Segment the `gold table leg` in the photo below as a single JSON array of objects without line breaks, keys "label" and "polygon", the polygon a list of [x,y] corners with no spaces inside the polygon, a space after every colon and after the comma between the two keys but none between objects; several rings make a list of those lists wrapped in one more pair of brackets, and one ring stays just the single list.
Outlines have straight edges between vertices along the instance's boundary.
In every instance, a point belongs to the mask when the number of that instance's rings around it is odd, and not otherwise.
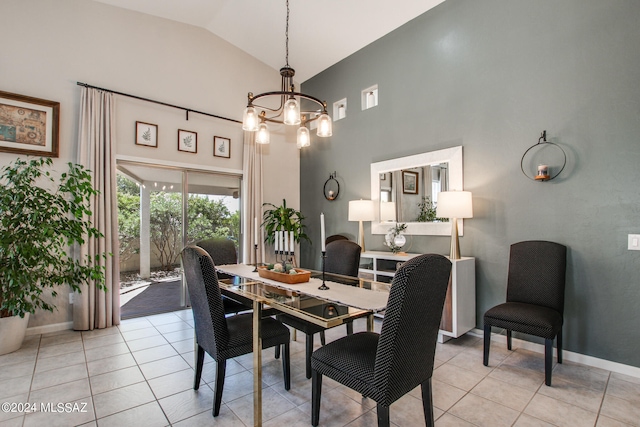
[{"label": "gold table leg", "polygon": [[258,301],[253,301],[253,353],[254,385],[253,389],[254,413],[254,426],[262,426],[262,340],[261,329],[262,303]]},{"label": "gold table leg", "polygon": [[374,330],[374,317],[373,313],[371,313],[367,315],[367,332],[373,332]]}]

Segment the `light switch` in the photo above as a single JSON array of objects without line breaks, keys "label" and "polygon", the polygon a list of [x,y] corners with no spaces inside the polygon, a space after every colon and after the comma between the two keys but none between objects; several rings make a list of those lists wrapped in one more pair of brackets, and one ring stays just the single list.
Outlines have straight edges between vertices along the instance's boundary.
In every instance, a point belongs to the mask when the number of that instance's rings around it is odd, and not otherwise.
[{"label": "light switch", "polygon": [[628,237],[628,250],[640,250],[640,234],[629,234]]}]

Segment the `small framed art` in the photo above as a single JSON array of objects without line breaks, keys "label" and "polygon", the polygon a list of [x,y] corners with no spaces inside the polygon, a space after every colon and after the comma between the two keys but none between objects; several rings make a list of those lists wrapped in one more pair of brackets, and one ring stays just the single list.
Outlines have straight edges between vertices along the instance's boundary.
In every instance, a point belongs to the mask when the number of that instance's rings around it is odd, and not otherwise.
[{"label": "small framed art", "polygon": [[419,176],[417,172],[406,171],[402,171],[403,191],[404,194],[418,194],[418,176]]},{"label": "small framed art", "polygon": [[214,156],[226,158],[230,158],[230,140],[231,139],[217,136],[214,136]]},{"label": "small framed art", "polygon": [[136,139],[135,144],[140,145],[152,147],[157,147],[158,141],[157,139],[158,135],[158,125],[137,121],[136,122]]},{"label": "small framed art", "polygon": [[189,152],[193,153],[197,153],[197,133],[195,132],[180,129],[178,132],[178,150],[181,151]]},{"label": "small framed art", "polygon": [[0,91],[0,151],[21,154],[54,157],[58,157],[59,147],[59,117],[60,103],[42,99]]}]

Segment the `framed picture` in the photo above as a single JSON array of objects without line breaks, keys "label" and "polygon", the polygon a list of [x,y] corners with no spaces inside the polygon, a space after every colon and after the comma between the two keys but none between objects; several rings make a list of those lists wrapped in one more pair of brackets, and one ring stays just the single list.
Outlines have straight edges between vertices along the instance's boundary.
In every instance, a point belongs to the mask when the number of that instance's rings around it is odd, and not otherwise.
[{"label": "framed picture", "polygon": [[148,146],[157,148],[158,125],[137,121],[136,122],[136,139],[135,144],[138,145]]},{"label": "framed picture", "polygon": [[217,136],[214,136],[214,156],[226,158],[230,158],[230,140],[231,139]]},{"label": "framed picture", "polygon": [[418,176],[419,176],[417,172],[406,171],[402,171],[403,191],[404,194],[418,194]]},{"label": "framed picture", "polygon": [[189,152],[193,153],[197,153],[197,133],[195,132],[180,129],[178,132],[178,150],[181,151]]},{"label": "framed picture", "polygon": [[52,101],[0,91],[0,151],[29,155],[53,157],[58,157],[59,151],[59,115],[60,103]]}]

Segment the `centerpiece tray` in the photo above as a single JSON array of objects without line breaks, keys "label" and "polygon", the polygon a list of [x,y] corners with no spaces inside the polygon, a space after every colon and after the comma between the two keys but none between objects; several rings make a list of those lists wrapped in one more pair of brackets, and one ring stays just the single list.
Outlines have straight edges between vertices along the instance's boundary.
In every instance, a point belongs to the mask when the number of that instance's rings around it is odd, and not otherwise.
[{"label": "centerpiece tray", "polygon": [[263,278],[273,280],[284,283],[290,284],[294,284],[299,283],[308,282],[310,278],[310,272],[299,268],[294,268],[297,274],[282,273],[269,270],[266,266],[259,266],[258,269],[259,276]]}]

